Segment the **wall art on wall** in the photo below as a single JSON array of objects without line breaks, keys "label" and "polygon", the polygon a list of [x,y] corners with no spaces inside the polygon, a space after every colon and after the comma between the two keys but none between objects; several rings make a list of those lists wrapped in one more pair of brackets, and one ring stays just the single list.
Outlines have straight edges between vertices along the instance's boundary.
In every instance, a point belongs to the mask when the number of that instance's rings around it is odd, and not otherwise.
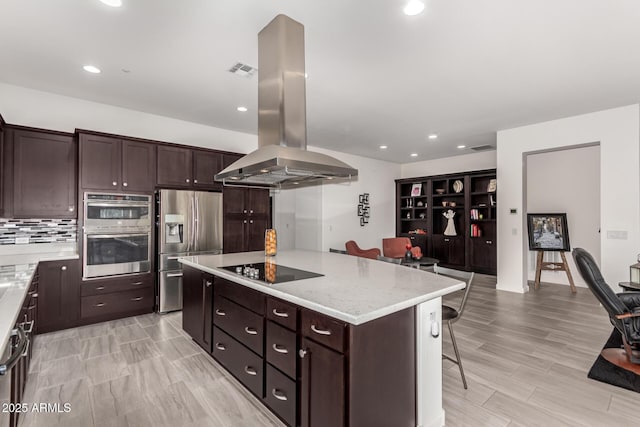
[{"label": "wall art on wall", "polygon": [[360,218],[360,225],[365,226],[368,222],[370,215],[369,193],[359,194],[359,200],[358,209],[357,213]]}]

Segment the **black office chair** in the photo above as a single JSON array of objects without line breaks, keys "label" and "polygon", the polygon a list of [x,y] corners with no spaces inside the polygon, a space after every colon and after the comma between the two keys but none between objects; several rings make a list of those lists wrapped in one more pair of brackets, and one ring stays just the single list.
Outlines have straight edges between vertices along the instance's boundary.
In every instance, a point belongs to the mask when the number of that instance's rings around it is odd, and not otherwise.
[{"label": "black office chair", "polygon": [[623,348],[606,348],[602,350],[601,356],[611,363],[624,369],[640,374],[640,292],[625,292],[616,294],[605,281],[593,257],[585,250],[581,248],[574,248],[573,257],[580,273],[590,289],[608,313],[611,323],[621,334],[623,341]]},{"label": "black office chair", "polygon": [[444,304],[442,306],[442,320],[446,321],[450,334],[455,355],[455,359],[443,353],[442,357],[447,359],[458,365],[460,372],[464,388],[468,388],[459,352],[452,325],[461,318],[468,298],[475,273],[457,270],[441,267],[436,264],[434,267],[434,273],[444,275],[464,281],[466,285],[460,305],[457,309]]}]

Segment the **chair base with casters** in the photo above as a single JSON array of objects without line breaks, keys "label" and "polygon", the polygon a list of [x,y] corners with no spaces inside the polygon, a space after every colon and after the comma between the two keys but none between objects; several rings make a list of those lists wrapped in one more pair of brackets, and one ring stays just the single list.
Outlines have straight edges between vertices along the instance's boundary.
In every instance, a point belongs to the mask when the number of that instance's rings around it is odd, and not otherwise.
[{"label": "chair base with casters", "polygon": [[577,248],[572,252],[578,270],[592,292],[607,311],[611,324],[621,333],[623,348],[607,348],[602,350],[601,355],[604,359],[621,368],[640,375],[640,292],[625,292],[616,294],[605,281],[593,257],[585,249]]},{"label": "chair base with casters", "polygon": [[349,253],[345,250],[343,250],[331,248],[329,250],[330,253],[347,254]]},{"label": "chair base with casters", "polygon": [[449,330],[455,355],[455,358],[443,353],[442,357],[458,365],[460,372],[464,389],[468,388],[460,355],[453,328],[453,324],[460,319],[464,311],[475,273],[457,270],[441,267],[436,264],[433,268],[434,273],[443,275],[464,281],[466,284],[461,302],[458,309],[442,304],[442,320],[446,322]]}]

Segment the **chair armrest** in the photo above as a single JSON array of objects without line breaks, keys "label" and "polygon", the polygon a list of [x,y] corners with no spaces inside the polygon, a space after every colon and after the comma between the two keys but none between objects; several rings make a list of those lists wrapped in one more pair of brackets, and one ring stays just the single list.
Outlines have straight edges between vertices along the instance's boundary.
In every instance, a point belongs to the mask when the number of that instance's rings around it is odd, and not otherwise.
[{"label": "chair armrest", "polygon": [[615,317],[616,319],[621,320],[631,318],[640,318],[640,310],[639,312],[631,313],[625,313],[617,315],[615,315]]}]

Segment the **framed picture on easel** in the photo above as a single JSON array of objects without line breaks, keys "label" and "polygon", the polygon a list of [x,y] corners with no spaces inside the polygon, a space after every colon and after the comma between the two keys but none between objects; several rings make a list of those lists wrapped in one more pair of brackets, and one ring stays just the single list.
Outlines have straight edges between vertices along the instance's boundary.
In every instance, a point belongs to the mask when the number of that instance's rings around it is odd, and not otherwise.
[{"label": "framed picture on easel", "polygon": [[527,222],[529,238],[529,249],[533,251],[570,251],[569,233],[568,230],[566,213],[554,213],[550,214],[527,214]]}]

